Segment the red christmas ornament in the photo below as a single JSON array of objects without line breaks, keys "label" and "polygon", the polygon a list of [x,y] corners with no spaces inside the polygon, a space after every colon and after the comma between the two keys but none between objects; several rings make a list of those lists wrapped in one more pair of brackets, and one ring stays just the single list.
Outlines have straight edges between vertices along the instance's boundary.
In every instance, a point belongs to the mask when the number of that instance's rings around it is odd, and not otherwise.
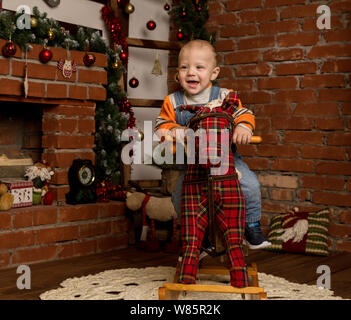
[{"label": "red christmas ornament", "polygon": [[188,16],[187,15],[187,13],[185,9],[184,8],[181,12],[181,16],[184,17]]},{"label": "red christmas ornament", "polygon": [[156,28],[156,22],[152,20],[149,20],[146,25],[148,30],[152,31],[153,30]]},{"label": "red christmas ornament", "polygon": [[50,50],[46,48],[44,48],[44,50],[43,48],[39,54],[39,59],[42,63],[46,63],[50,61],[51,60],[53,55],[51,51],[52,50]]},{"label": "red christmas ornament", "polygon": [[128,54],[126,52],[122,51],[119,56],[122,62],[125,63],[126,62],[128,58]]},{"label": "red christmas ornament", "polygon": [[53,202],[53,193],[51,191],[47,191],[45,195],[44,194],[43,203],[45,205],[51,205]]},{"label": "red christmas ornament", "polygon": [[139,80],[134,77],[129,80],[129,85],[131,88],[135,88],[138,87],[139,83]]},{"label": "red christmas ornament", "polygon": [[183,41],[184,35],[184,34],[180,29],[177,34],[177,39],[181,41],[182,39]]},{"label": "red christmas ornament", "polygon": [[166,11],[169,11],[170,10],[170,6],[167,2],[164,6],[164,10]]},{"label": "red christmas ornament", "polygon": [[15,55],[16,51],[16,46],[12,41],[8,41],[4,46],[3,45],[2,52],[5,57],[13,57]]},{"label": "red christmas ornament", "polygon": [[83,63],[84,61],[85,66],[89,67],[93,65],[95,63],[96,59],[95,55],[90,53],[86,53],[83,58]]}]

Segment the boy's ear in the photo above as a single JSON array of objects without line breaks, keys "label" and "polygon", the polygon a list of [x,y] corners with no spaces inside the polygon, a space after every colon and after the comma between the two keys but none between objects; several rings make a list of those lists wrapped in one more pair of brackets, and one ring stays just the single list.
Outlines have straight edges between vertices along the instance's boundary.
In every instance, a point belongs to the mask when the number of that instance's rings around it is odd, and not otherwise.
[{"label": "boy's ear", "polygon": [[220,66],[219,68],[218,66],[214,68],[212,72],[210,80],[213,81],[218,77],[220,70]]}]

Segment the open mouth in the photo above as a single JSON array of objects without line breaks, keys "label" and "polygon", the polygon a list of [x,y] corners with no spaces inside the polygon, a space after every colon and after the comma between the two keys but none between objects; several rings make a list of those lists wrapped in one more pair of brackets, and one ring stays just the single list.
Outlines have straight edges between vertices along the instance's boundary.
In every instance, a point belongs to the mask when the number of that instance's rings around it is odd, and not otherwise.
[{"label": "open mouth", "polygon": [[193,80],[189,80],[191,81],[187,81],[187,83],[191,88],[195,88],[199,83],[200,82]]}]

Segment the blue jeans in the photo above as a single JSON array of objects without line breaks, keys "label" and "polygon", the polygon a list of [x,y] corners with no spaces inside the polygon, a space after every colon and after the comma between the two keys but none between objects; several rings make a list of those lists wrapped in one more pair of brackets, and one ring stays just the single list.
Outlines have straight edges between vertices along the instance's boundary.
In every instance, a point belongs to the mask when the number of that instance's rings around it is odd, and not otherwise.
[{"label": "blue jeans", "polygon": [[[255,173],[251,171],[242,159],[241,155],[235,152],[234,156],[234,160],[236,169],[240,171],[242,175],[240,182],[241,188],[245,198],[246,210],[246,223],[252,223],[260,220],[261,216],[261,199],[260,184]],[[178,217],[178,221],[180,222],[181,210],[181,202],[182,186],[185,172],[180,170],[178,179],[174,190],[172,194],[172,202],[177,213]]]}]

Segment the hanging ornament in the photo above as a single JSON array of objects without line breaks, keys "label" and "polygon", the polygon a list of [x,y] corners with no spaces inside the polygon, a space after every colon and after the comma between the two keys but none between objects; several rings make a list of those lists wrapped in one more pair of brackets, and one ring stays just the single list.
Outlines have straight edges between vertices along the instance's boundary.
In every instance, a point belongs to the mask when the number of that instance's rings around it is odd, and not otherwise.
[{"label": "hanging ornament", "polygon": [[49,40],[51,40],[51,41],[55,38],[55,34],[52,28],[50,28],[47,35]]},{"label": "hanging ornament", "polygon": [[125,7],[125,11],[127,14],[131,14],[133,13],[135,9],[133,5],[130,3],[128,3]]},{"label": "hanging ornament", "polygon": [[128,58],[128,54],[126,52],[122,51],[119,55],[120,58],[123,63],[125,63],[126,62]]},{"label": "hanging ornament", "polygon": [[179,41],[183,40],[184,36],[184,34],[180,28],[177,33],[177,38]]},{"label": "hanging ornament", "polygon": [[184,7],[181,12],[181,17],[183,17],[183,18],[187,16],[187,12]]},{"label": "hanging ornament", "polygon": [[39,59],[42,63],[46,63],[50,61],[51,60],[53,55],[51,50],[50,50],[44,46],[44,47],[39,54]]},{"label": "hanging ornament", "polygon": [[112,68],[116,70],[117,69],[121,67],[121,61],[119,59],[115,59],[115,60],[112,65]]},{"label": "hanging ornament", "polygon": [[31,28],[36,28],[38,25],[38,19],[34,18],[36,17],[31,17],[30,22],[30,23]]},{"label": "hanging ornament", "polygon": [[77,66],[75,62],[70,60],[70,52],[68,48],[67,46],[67,59],[65,60],[61,58],[62,59],[59,59],[57,67],[58,67],[58,69],[62,71],[62,75],[66,78],[71,78],[71,77],[74,71],[75,73],[77,69],[76,65]]},{"label": "hanging ornament", "polygon": [[156,52],[156,57],[153,68],[151,73],[157,76],[162,75],[161,64],[160,64],[158,52]]},{"label": "hanging ornament", "polygon": [[152,31],[153,30],[156,28],[156,22],[152,20],[149,20],[146,25],[148,30]]},{"label": "hanging ornament", "polygon": [[85,66],[89,67],[93,65],[95,63],[96,59],[95,55],[91,53],[88,53],[86,52],[83,58],[83,63],[84,61]]},{"label": "hanging ornament", "polygon": [[2,52],[5,57],[13,57],[15,55],[16,51],[16,47],[15,42],[14,44],[11,40],[5,44],[2,49]]},{"label": "hanging ornament", "polygon": [[122,0],[116,0],[116,4],[120,7],[122,3]]},{"label": "hanging ornament", "polygon": [[138,87],[139,83],[139,80],[137,78],[133,77],[129,80],[129,85],[131,88],[135,88]]},{"label": "hanging ornament", "polygon": [[169,11],[170,10],[170,6],[167,2],[164,6],[164,10],[166,11]]},{"label": "hanging ornament", "polygon": [[202,10],[202,8],[200,4],[196,4],[198,5],[195,5],[196,10],[199,12],[203,11]]}]

